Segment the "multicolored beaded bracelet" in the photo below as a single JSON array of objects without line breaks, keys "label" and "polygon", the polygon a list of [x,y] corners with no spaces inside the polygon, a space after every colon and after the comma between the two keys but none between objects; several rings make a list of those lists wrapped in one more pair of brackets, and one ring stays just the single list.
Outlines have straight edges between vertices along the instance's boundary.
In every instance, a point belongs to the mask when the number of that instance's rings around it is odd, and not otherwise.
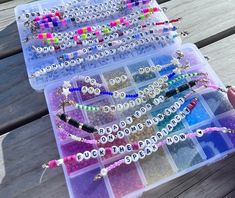
[{"label": "multicolored beaded bracelet", "polygon": [[[105,155],[106,150],[111,153],[113,152],[117,153],[117,151],[121,153],[124,153],[130,149],[128,147],[126,150],[126,147],[122,145],[116,148],[117,147],[115,147],[104,149],[106,148],[101,148],[95,152],[95,150],[91,151],[85,151],[84,153],[78,153],[74,155],[68,156],[62,159],[58,160],[52,160],[42,166],[44,168],[51,168],[49,169],[55,168],[62,165],[63,164],[68,164],[75,161],[80,162],[85,159],[86,160],[92,158],[90,157],[94,158]],[[180,112],[184,117],[191,112],[196,105],[197,104],[194,98],[191,103],[186,107],[186,112]],[[140,144],[133,144],[134,146],[135,147],[131,149],[130,152],[134,150],[132,149],[138,150],[142,148],[146,145],[142,145],[146,143],[149,141],[145,141],[145,143],[140,142]],[[151,146],[152,144],[156,144],[156,141],[163,138],[165,136],[161,135],[161,137],[160,137],[156,135],[154,139],[153,137],[150,141]],[[176,120],[174,125],[177,125],[182,119],[179,121]],[[96,179],[100,179],[105,176],[106,175],[102,175],[102,177],[100,175],[100,178],[96,177]],[[126,146],[130,146],[128,143]],[[102,151],[101,154],[100,156],[100,151]],[[107,169],[105,168],[105,170],[109,170]]]},{"label": "multicolored beaded bracelet", "polygon": [[[170,145],[175,144],[181,141],[186,141],[184,140],[196,137],[201,137],[205,134],[213,132],[234,133],[235,133],[235,130],[226,128],[227,127],[210,127],[212,128],[207,128],[203,130],[201,129],[196,130],[196,132],[188,133],[187,134],[183,133],[182,133],[178,135],[173,135],[172,137],[168,137],[164,140],[161,141],[157,143],[152,141],[151,142],[148,146],[143,149],[139,150],[138,153],[133,153],[130,155],[125,156],[123,159],[117,161],[105,168],[102,168],[100,172],[95,176],[94,181],[98,180],[108,175],[109,172],[115,169],[123,164],[131,164],[132,162],[136,162],[141,159],[143,159],[147,156],[151,155],[152,153],[157,151],[158,149],[159,148],[165,145]],[[57,166],[57,163],[52,161],[52,165],[47,164],[47,166],[43,165],[44,168],[53,168]],[[74,156],[74,160],[77,160],[79,163],[77,156]],[[84,156],[79,154],[79,159]]]},{"label": "multicolored beaded bracelet", "polygon": [[78,58],[75,60],[67,61],[56,64],[49,65],[33,73],[30,77],[31,78],[39,77],[48,73],[59,69],[63,69],[72,66],[81,65],[82,63],[100,59],[109,56],[111,56],[117,53],[118,52],[123,52],[128,51],[136,47],[155,42],[157,42],[158,45],[164,46],[173,42],[176,37],[178,37],[178,34],[173,34],[175,35],[165,36],[151,36],[147,38],[138,40],[135,41],[119,47],[116,49],[105,50],[105,51],[97,53],[93,55],[88,55],[85,59],[83,58]]}]

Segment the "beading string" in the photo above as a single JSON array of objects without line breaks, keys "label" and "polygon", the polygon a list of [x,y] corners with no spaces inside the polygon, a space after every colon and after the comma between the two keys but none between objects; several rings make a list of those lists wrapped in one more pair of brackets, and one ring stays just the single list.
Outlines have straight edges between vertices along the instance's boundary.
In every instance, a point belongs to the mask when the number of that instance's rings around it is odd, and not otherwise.
[{"label": "beading string", "polygon": [[111,56],[117,53],[118,52],[123,53],[137,47],[155,42],[159,45],[163,47],[169,44],[173,43],[175,38],[178,37],[178,33],[173,35],[167,36],[155,36],[153,35],[144,39],[140,39],[130,43],[128,43],[115,49],[105,50],[101,52],[96,53],[92,56],[91,54],[84,58],[78,58],[74,60],[69,61],[61,62],[57,64],[52,64],[40,69],[41,70],[36,71],[29,77],[30,79],[34,78],[39,77],[48,73],[55,71],[59,69],[65,69],[63,68],[73,67],[77,65],[81,65],[82,63],[89,62],[96,60],[96,61],[105,57]]},{"label": "beading string", "polygon": [[[153,142],[152,145],[150,145],[138,151],[138,153],[133,153],[130,155],[125,156],[123,159],[117,161],[105,168],[102,168],[100,172],[94,177],[94,181],[101,179],[106,176],[113,170],[120,166],[124,164],[128,165],[141,159],[143,159],[147,156],[151,155],[154,151],[155,152],[161,147],[165,145],[169,145],[176,144],[179,142],[185,141],[186,139],[190,139],[196,137],[200,138],[201,137],[205,134],[215,132],[231,133],[235,133],[235,130],[224,127],[210,127],[212,128],[207,128],[203,130],[199,129],[195,132],[184,134],[186,133],[182,133],[178,135],[173,135],[172,137],[168,137],[164,140],[158,143]],[[53,168],[56,166],[51,166],[49,167]]]}]

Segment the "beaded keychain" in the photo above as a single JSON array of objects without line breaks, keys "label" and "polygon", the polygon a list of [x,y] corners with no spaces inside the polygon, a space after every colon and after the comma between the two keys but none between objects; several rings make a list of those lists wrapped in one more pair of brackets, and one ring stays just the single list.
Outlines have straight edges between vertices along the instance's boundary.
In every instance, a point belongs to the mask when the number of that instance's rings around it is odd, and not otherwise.
[{"label": "beaded keychain", "polygon": [[165,36],[151,36],[147,38],[143,39],[140,39],[130,43],[121,46],[116,49],[112,49],[108,50],[108,49],[98,53],[96,53],[93,55],[89,55],[85,58],[78,58],[74,60],[62,62],[61,63],[49,65],[33,73],[30,77],[31,78],[39,77],[48,73],[51,72],[55,71],[59,69],[63,69],[71,66],[73,67],[77,65],[81,65],[82,63],[100,59],[106,57],[111,56],[117,53],[118,52],[122,53],[126,51],[128,51],[136,47],[155,42],[159,45],[163,46],[172,43],[177,36],[178,38],[178,34],[173,34],[175,35]]}]

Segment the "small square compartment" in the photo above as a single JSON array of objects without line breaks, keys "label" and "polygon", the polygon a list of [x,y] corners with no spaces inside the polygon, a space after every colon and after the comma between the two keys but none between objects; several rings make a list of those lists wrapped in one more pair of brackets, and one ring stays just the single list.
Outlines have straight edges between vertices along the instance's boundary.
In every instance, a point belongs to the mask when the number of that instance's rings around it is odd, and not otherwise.
[{"label": "small square compartment", "polygon": [[[208,159],[212,158],[213,157],[230,149],[228,145],[223,137],[224,133],[223,135],[221,132],[212,132],[204,134],[202,137],[197,137],[197,139],[203,150]],[[204,129],[209,127],[213,127],[217,126],[213,123],[197,128],[200,129]],[[193,130],[196,131],[196,130],[197,129]]]},{"label": "small square compartment", "polygon": [[[91,94],[85,93],[87,94],[83,94],[82,92],[77,92],[83,102],[84,101],[90,100],[94,98],[100,97],[100,95]],[[93,86],[88,83],[85,82],[81,80],[79,80],[75,81],[76,88],[77,87],[81,88],[83,86],[92,87],[96,88],[96,86]],[[102,84],[103,84],[103,83],[100,76],[98,75],[94,75],[96,76],[91,76],[89,77],[95,79],[97,83]],[[105,87],[103,86],[102,86],[98,88],[102,91],[106,91]]]},{"label": "small square compartment", "polygon": [[208,105],[215,116],[216,116],[225,112],[229,111],[233,109],[227,98],[226,98],[224,94],[216,91],[212,91],[207,93],[206,93],[202,95]]},{"label": "small square compartment", "polygon": [[[63,132],[65,132],[79,136],[82,136],[87,135],[87,132],[84,131],[71,125],[70,124],[65,122],[61,120],[55,115],[54,118],[55,122],[58,127],[61,127],[61,129],[58,129],[57,127],[57,135],[61,141],[65,140],[67,139],[67,135]],[[70,111],[66,111],[66,115],[67,115],[74,119],[79,121],[80,122],[84,123],[85,121],[84,117],[81,110],[77,109]]]},{"label": "small square compartment", "polygon": [[[171,119],[173,119],[176,114],[177,116],[177,112],[175,113],[173,113],[169,116],[165,116],[164,120],[160,122],[156,125],[156,127],[158,130],[159,131],[160,131],[169,123]],[[184,129],[184,124],[183,126],[182,120],[181,122],[177,124],[171,132],[169,132],[169,134],[173,133],[182,129]],[[164,113],[162,112],[166,109],[164,107],[163,109],[159,109],[151,112],[151,115],[154,117],[158,115],[160,113]]]},{"label": "small square compartment", "polygon": [[[131,141],[129,142],[136,142],[140,140],[143,140],[150,137],[155,134],[155,131],[153,127],[145,127],[143,131],[138,131],[135,133],[130,134],[129,138],[127,138]],[[139,123],[145,123],[145,119],[146,120],[149,118],[145,115],[140,118],[138,119],[133,119],[133,123],[130,125],[137,125]]]},{"label": "small square compartment", "polygon": [[[106,72],[103,73],[104,79],[105,79],[107,84],[110,91],[114,91],[125,88],[131,86],[131,80],[129,75],[128,77],[128,75],[123,67],[120,68]],[[117,81],[114,79],[119,78],[120,81],[122,75],[125,75],[127,77],[126,81],[122,82],[122,81],[119,83],[115,82],[114,86],[113,84],[112,86],[109,81],[112,80]]]},{"label": "small square compartment", "polygon": [[91,170],[80,175],[73,177],[69,179],[71,184],[71,190],[74,198],[86,198],[88,195],[89,197],[90,198],[109,198],[107,187],[106,187],[104,179],[102,179],[98,181],[93,181],[94,177],[100,172],[100,168],[96,168],[98,169]]},{"label": "small square compartment", "polygon": [[[89,121],[89,123],[95,126],[99,126],[110,123],[116,120],[115,113],[109,112],[110,113],[106,113],[99,111],[96,112],[92,111],[86,111],[87,117]],[[107,105],[108,106],[112,105],[111,101],[109,99],[105,98],[102,99],[86,105],[103,106]]]},{"label": "small square compartment", "polygon": [[146,179],[148,183],[148,185],[150,185],[161,180],[170,176],[174,174],[175,172],[172,168],[172,167],[166,154],[163,149],[164,148],[159,148],[157,152],[153,153],[149,156],[146,157],[142,160],[140,160],[140,164]]},{"label": "small square compartment", "polygon": [[[81,142],[74,142],[76,141],[62,145],[61,148],[63,157],[64,157],[68,156],[73,155],[80,152],[82,153],[85,151],[90,151],[95,148],[92,145]],[[66,165],[67,173],[70,174],[81,169],[97,163],[98,163],[98,160],[96,159],[91,158],[88,160],[84,160],[80,162],[75,161],[70,163]],[[89,139],[89,137],[86,138]]]},{"label": "small square compartment", "polygon": [[152,72],[151,72],[147,74],[139,74],[139,68],[145,67],[149,67],[151,65],[147,62],[149,61],[141,61],[143,62],[139,62],[134,64],[128,65],[128,67],[130,71],[130,72],[133,76],[134,81],[137,83],[139,83],[144,82],[150,80],[154,78],[156,78],[156,74]]},{"label": "small square compartment", "polygon": [[184,170],[199,163],[203,161],[203,160],[195,145],[192,140],[188,139],[187,140],[183,142],[179,142],[176,144],[169,145],[167,146],[170,153],[176,165],[179,170],[180,171]]},{"label": "small square compartment", "polygon": [[[226,116],[222,118],[221,118],[218,120],[220,124],[222,127],[226,127],[230,128],[234,130],[235,128],[235,114],[231,114],[233,115]],[[229,138],[234,146],[233,148],[235,148],[235,133],[230,133],[232,134],[226,134]]]},{"label": "small square compartment", "polygon": [[126,195],[144,187],[138,172],[135,164],[133,163],[132,163],[128,165],[124,164],[114,169],[110,172],[108,177],[114,194],[116,198],[120,198]]},{"label": "small square compartment", "polygon": [[[210,119],[210,116],[206,110],[206,109],[203,105],[200,100],[202,99],[199,96],[198,102],[194,109],[190,112],[191,113],[187,115],[186,118],[185,118],[189,125],[191,126]],[[183,108],[187,106],[189,104],[192,99],[193,98],[189,98],[186,103],[184,103],[180,109],[183,110]]]}]

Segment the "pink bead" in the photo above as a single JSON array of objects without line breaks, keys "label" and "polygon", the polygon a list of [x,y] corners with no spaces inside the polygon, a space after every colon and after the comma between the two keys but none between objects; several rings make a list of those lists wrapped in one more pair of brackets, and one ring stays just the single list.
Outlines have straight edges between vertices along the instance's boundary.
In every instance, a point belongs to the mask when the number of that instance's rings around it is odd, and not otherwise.
[{"label": "pink bead", "polygon": [[130,25],[129,21],[125,21],[125,26],[129,26]]},{"label": "pink bead", "polygon": [[148,13],[149,9],[148,8],[144,8],[143,11],[143,13]]},{"label": "pink bead", "polygon": [[78,29],[77,32],[79,34],[83,34],[83,30],[82,29]]},{"label": "pink bead", "polygon": [[90,26],[88,26],[87,29],[88,32],[92,32],[92,27]]},{"label": "pink bead", "polygon": [[78,36],[76,35],[74,35],[73,38],[75,41],[78,41]]},{"label": "pink bead", "polygon": [[38,17],[37,15],[34,19],[34,21],[39,21],[40,19],[39,15]]},{"label": "pink bead", "polygon": [[127,5],[128,9],[131,9],[132,7],[132,3],[128,3]]},{"label": "pink bead", "polygon": [[56,160],[52,160],[48,162],[49,169],[50,168],[55,168],[57,165]]},{"label": "pink bead", "polygon": [[115,23],[114,21],[110,23],[111,28],[112,27],[116,26],[116,21]]},{"label": "pink bead", "polygon": [[47,38],[52,38],[52,34],[51,33],[47,33]]},{"label": "pink bead", "polygon": [[40,24],[39,27],[40,29],[44,29],[44,24]]},{"label": "pink bead", "polygon": [[63,26],[67,26],[67,22],[66,19],[64,19],[61,21]]},{"label": "pink bead", "polygon": [[42,34],[38,34],[37,37],[39,39],[43,39],[43,35]]},{"label": "pink bead", "polygon": [[158,10],[157,6],[156,8],[155,6],[153,9],[153,12],[157,12]]},{"label": "pink bead", "polygon": [[125,19],[124,21],[124,18],[120,18],[120,22],[123,23],[124,23]]},{"label": "pink bead", "polygon": [[100,31],[96,31],[95,33],[98,38],[101,34]]},{"label": "pink bead", "polygon": [[139,149],[139,145],[135,143],[135,144],[132,145],[134,150],[138,150]]}]

